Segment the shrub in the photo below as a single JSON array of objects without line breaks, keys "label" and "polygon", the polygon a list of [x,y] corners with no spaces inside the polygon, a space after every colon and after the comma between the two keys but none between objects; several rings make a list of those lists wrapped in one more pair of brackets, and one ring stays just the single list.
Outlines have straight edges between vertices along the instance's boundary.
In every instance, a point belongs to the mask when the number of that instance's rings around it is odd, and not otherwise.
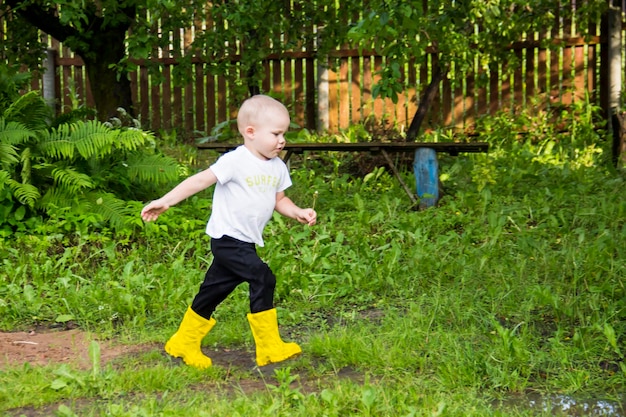
[{"label": "shrub", "polygon": [[30,92],[21,96],[1,109],[0,118],[0,210],[4,215],[0,220],[0,227],[15,229],[25,217],[47,216],[69,207],[74,214],[96,213],[96,218],[118,229],[138,221],[135,211],[129,208],[125,200],[142,199],[151,194],[161,185],[177,180],[183,169],[174,159],[164,156],[157,150],[153,134],[134,127],[115,127],[111,124],[92,120],[74,120],[66,118],[60,123],[52,120],[48,106],[38,92]]}]

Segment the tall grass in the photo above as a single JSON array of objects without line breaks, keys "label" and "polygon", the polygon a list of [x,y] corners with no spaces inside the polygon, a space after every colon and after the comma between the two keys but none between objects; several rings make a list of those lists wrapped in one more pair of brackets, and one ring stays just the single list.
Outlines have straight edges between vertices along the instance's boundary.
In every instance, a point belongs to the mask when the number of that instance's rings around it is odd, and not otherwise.
[{"label": "tall grass", "polygon": [[[318,226],[308,228],[276,215],[266,231],[266,247],[259,249],[278,277],[276,303],[284,336],[300,341],[305,354],[269,374],[244,368],[214,368],[205,372],[174,366],[157,351],[90,372],[52,365],[45,368],[26,366],[0,370],[0,411],[31,405],[52,407],[57,415],[286,415],[373,415],[432,416],[537,415],[537,410],[493,407],[494,401],[515,392],[561,393],[619,400],[626,386],[626,293],[626,222],[625,175],[608,165],[607,146],[601,131],[592,129],[593,113],[585,106],[560,116],[559,123],[569,126],[566,133],[537,116],[501,117],[483,121],[481,138],[492,143],[490,153],[440,158],[444,195],[438,207],[417,212],[409,209],[410,202],[395,178],[382,168],[365,177],[350,176],[337,155],[305,156],[292,162],[292,198],[304,207],[311,204],[317,191]],[[51,223],[44,233],[21,234],[1,241],[0,327],[4,330],[25,329],[35,324],[71,321],[104,337],[124,336],[126,342],[163,341],[174,329],[196,291],[211,258],[203,228],[211,205],[209,193],[186,201],[138,233],[119,237],[103,231],[80,235],[60,232]],[[215,312],[221,327],[204,342],[219,349],[253,350],[251,335],[241,331],[248,304],[246,288],[241,287]],[[517,133],[531,122],[537,127],[521,138]],[[406,183],[414,182],[411,172],[405,171]]]}]

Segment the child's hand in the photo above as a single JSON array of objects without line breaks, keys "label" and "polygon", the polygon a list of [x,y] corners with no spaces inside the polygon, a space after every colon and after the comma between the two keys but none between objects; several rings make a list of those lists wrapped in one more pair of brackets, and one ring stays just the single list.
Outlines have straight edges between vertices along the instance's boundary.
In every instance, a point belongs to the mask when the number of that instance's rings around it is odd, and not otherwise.
[{"label": "child's hand", "polygon": [[162,213],[169,209],[169,205],[165,204],[160,200],[156,200],[151,202],[144,207],[141,212],[141,216],[144,221],[153,221],[157,219]]},{"label": "child's hand", "polygon": [[305,209],[301,209],[297,214],[296,218],[300,223],[309,225],[310,226],[311,226],[317,223],[316,222],[317,214],[315,210],[311,208],[307,208]]}]

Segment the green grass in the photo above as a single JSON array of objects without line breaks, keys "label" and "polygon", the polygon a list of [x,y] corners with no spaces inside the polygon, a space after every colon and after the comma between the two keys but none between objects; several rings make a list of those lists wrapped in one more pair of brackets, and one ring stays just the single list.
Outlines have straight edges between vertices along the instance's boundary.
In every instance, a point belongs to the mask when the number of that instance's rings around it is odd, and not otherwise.
[{"label": "green grass", "polygon": [[[410,201],[393,176],[379,168],[364,178],[348,174],[336,155],[292,160],[293,187],[289,195],[303,207],[312,204],[315,190],[319,222],[312,229],[276,216],[266,231],[266,247],[258,249],[278,277],[276,300],[283,335],[302,344],[304,355],[274,370],[260,372],[249,366],[214,367],[204,372],[175,364],[157,349],[85,371],[62,365],[9,367],[0,371],[0,412],[15,416],[31,405],[43,415],[118,416],[274,416],[529,416],[553,414],[523,405],[496,407],[498,401],[529,393],[603,399],[623,404],[626,387],[626,292],[626,223],[625,174],[609,167],[603,139],[590,130],[518,141],[501,128],[484,127],[485,139],[492,143],[491,153],[440,158],[445,194],[438,207],[417,212],[408,209]],[[211,259],[203,229],[211,205],[209,193],[188,200],[136,233],[120,236],[104,231],[82,234],[63,233],[50,223],[43,233],[19,234],[0,241],[0,328],[6,331],[70,321],[103,337],[117,337],[129,343],[162,342],[175,330]],[[253,343],[246,324],[247,288],[241,287],[215,312],[219,324],[204,342],[212,348],[236,350],[253,355]],[[404,172],[406,183],[414,183],[411,172]]]}]

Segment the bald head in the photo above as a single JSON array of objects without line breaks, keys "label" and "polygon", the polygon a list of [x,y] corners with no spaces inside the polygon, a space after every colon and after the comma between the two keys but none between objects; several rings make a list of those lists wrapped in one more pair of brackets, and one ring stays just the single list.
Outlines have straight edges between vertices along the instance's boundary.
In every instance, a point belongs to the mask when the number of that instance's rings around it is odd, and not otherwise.
[{"label": "bald head", "polygon": [[265,95],[254,95],[244,101],[239,110],[237,117],[237,124],[239,132],[243,135],[244,131],[247,126],[255,126],[267,122],[268,118],[283,117],[289,118],[289,113],[285,106],[277,100]]}]

